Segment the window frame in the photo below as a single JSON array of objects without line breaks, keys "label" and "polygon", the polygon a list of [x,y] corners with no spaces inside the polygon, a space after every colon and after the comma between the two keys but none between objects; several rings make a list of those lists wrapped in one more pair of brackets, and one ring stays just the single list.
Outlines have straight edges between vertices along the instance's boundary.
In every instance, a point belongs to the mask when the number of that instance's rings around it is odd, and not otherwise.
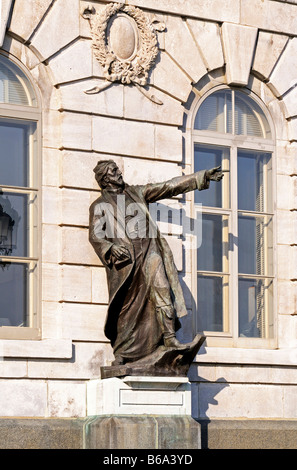
[{"label": "window frame", "polygon": [[[10,54],[1,49],[0,54],[13,63],[28,79],[34,95],[34,104],[24,105],[4,103],[0,103],[0,119],[10,119],[18,121],[28,121],[35,123],[36,127],[34,139],[35,143],[32,155],[33,165],[37,165],[37,171],[34,170],[36,180],[33,185],[31,180],[27,187],[22,187],[6,185],[1,185],[0,188],[4,193],[9,192],[21,194],[36,194],[37,198],[36,204],[37,214],[35,221],[37,233],[36,239],[37,243],[36,253],[32,256],[23,257],[15,256],[4,256],[0,255],[0,260],[4,262],[7,261],[18,263],[36,263],[36,275],[35,288],[30,286],[29,303],[35,302],[36,308],[36,315],[30,314],[32,324],[29,326],[0,326],[0,340],[5,339],[17,340],[28,339],[41,339],[41,254],[41,223],[42,219],[41,210],[41,198],[42,170],[41,166],[42,142],[42,122],[41,99],[39,91],[27,70],[20,61]],[[29,171],[33,170],[30,167]]]},{"label": "window frame", "polygon": [[[267,108],[254,92],[250,90],[236,87],[229,87],[225,85],[219,85],[210,89],[202,96],[198,97],[194,104],[191,118],[189,131],[190,137],[187,141],[187,145],[191,158],[189,164],[194,170],[194,154],[195,144],[229,149],[230,155],[230,208],[203,207],[203,212],[216,215],[227,215],[229,219],[229,235],[232,239],[238,235],[238,215],[241,211],[237,208],[237,150],[250,150],[270,153],[272,160],[272,179],[271,184],[272,190],[273,234],[273,271],[272,275],[273,281],[273,338],[240,337],[238,333],[239,314],[238,309],[238,249],[237,244],[233,242],[233,250],[229,250],[229,296],[228,300],[229,308],[228,316],[229,328],[228,332],[203,331],[207,338],[206,342],[207,346],[270,349],[275,349],[277,345],[277,282],[276,269],[277,265],[276,252],[277,241],[276,236],[276,196],[275,133],[274,124]],[[231,90],[243,92],[258,104],[262,110],[267,120],[271,130],[271,138],[262,138],[245,135],[235,135],[233,126],[233,133],[228,134],[211,131],[194,129],[195,118],[202,103],[213,93],[222,90]],[[191,251],[192,279],[192,306],[194,331],[198,333],[197,321],[199,313],[197,307],[197,250],[195,246]],[[191,216],[195,217],[194,195],[192,195],[190,201]],[[271,276],[263,276],[266,278]]]}]

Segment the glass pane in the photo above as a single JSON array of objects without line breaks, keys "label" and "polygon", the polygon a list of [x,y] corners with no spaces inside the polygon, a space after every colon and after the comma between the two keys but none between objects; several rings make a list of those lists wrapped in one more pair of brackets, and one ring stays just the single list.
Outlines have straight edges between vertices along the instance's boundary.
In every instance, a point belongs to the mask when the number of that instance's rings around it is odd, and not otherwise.
[{"label": "glass pane", "polygon": [[194,124],[194,129],[201,130],[206,130],[224,133],[232,133],[232,124],[231,120],[232,112],[232,103],[231,90],[222,90],[214,93],[204,100],[197,113]]},{"label": "glass pane", "polygon": [[271,180],[272,176],[271,161],[271,154],[239,150],[238,153],[238,208],[241,210],[247,210],[261,212],[272,212],[272,207]]},{"label": "glass pane", "polygon": [[29,264],[5,263],[0,262],[0,295],[1,301],[0,326],[29,326],[28,311],[28,291],[29,281],[28,277],[29,271]]},{"label": "glass pane", "polygon": [[32,87],[28,79],[21,69],[6,57],[0,54],[0,102],[5,103],[36,106],[36,101],[34,92]]},{"label": "glass pane", "polygon": [[[36,224],[34,221],[36,221],[36,196],[33,194],[24,194],[4,192],[0,193],[0,255],[5,256],[21,257],[34,256],[34,251],[36,251],[36,235],[33,240],[33,232],[35,232]],[[31,235],[29,229],[30,223],[30,219],[32,224],[32,232]]]},{"label": "glass pane", "polygon": [[[224,327],[224,303],[227,301],[228,293],[228,276],[220,277],[198,275],[197,295],[198,297],[198,331],[227,331]],[[227,307],[226,305],[225,310],[227,312]]]},{"label": "glass pane", "polygon": [[235,92],[235,134],[240,135],[247,135],[260,137],[267,138],[271,138],[271,133],[269,125],[267,120],[263,112],[257,103],[253,100],[244,94],[240,92]]},{"label": "glass pane", "polygon": [[[216,167],[221,166],[222,169],[227,170],[229,169],[229,148],[208,147],[202,146],[196,144],[194,150],[194,170],[195,172],[213,168]],[[195,191],[194,195],[195,203],[199,203],[204,206],[213,207],[229,207],[229,173],[225,172],[223,180],[216,182],[211,181],[209,189],[200,191]]]},{"label": "glass pane", "polygon": [[201,271],[207,271],[226,272],[228,269],[227,265],[228,247],[228,220],[226,216],[206,214],[202,214],[202,242],[197,251],[197,269]]},{"label": "glass pane", "polygon": [[238,271],[241,273],[263,275],[273,275],[272,269],[273,255],[272,222],[272,217],[268,216],[262,217],[254,217],[239,215],[238,222]]},{"label": "glass pane", "polygon": [[273,337],[272,308],[273,310],[273,284],[272,280],[262,279],[249,279],[239,278],[239,336],[244,337],[251,337],[266,338]]},{"label": "glass pane", "polygon": [[0,184],[8,186],[18,186],[25,187],[30,185],[29,169],[30,157],[30,146],[32,152],[33,136],[36,129],[36,124],[21,121],[0,119],[0,139],[1,143],[0,152],[1,169],[0,174]]}]

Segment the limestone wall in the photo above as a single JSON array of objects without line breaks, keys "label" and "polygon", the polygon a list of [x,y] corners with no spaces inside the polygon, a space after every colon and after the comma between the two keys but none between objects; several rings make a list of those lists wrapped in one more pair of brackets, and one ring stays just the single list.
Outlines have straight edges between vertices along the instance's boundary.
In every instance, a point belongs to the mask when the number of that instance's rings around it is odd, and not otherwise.
[{"label": "limestone wall", "polygon": [[[135,87],[116,83],[96,95],[84,92],[104,82],[104,72],[92,53],[90,23],[82,14],[87,7],[101,11],[110,1],[59,0],[15,0],[2,48],[26,66],[40,91],[43,118],[42,161],[42,296],[41,301],[42,337],[40,341],[0,340],[4,360],[0,362],[0,416],[62,417],[84,417],[86,413],[86,384],[88,380],[100,376],[100,366],[112,360],[112,350],[103,333],[108,297],[105,272],[88,241],[88,209],[99,193],[92,171],[99,158],[114,158],[120,165],[128,182],[161,181],[191,171],[184,144],[187,129],[183,126],[189,110],[192,96],[198,96],[207,89],[200,84],[207,78],[207,88],[222,83],[250,88],[264,101],[275,123],[276,153],[278,294],[277,307],[278,350],[236,350],[225,348],[205,348],[191,369],[190,377],[193,382],[193,416],[201,417],[297,418],[294,402],[296,398],[297,229],[297,107],[297,3],[272,0],[129,0],[125,4],[140,7],[152,21],[156,18],[166,24],[166,31],[158,33],[160,53],[149,78],[150,90],[164,105],[159,106],[149,100]],[[190,257],[184,256],[178,236],[170,238],[178,268],[185,285],[191,290],[191,270]],[[188,309],[191,315],[191,299],[186,297]],[[188,323],[185,328],[185,337],[191,333]]]}]

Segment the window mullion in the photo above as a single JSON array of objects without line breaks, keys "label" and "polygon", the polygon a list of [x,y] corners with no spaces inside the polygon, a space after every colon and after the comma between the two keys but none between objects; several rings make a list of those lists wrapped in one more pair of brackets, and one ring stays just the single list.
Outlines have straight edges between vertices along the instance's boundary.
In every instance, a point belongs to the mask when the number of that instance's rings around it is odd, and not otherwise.
[{"label": "window mullion", "polygon": [[230,153],[231,162],[230,183],[231,198],[230,202],[231,206],[230,229],[230,234],[231,238],[230,243],[230,290],[231,294],[230,305],[230,326],[232,330],[232,334],[235,339],[238,337],[238,265],[238,199],[237,176],[237,148],[232,145]]}]

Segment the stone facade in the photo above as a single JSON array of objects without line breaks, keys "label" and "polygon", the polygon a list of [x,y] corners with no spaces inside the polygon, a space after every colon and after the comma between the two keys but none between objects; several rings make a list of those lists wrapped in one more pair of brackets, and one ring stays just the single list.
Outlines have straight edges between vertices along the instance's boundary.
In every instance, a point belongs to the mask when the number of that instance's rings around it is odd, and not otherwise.
[{"label": "stone facade", "polygon": [[[113,158],[122,168],[127,181],[142,183],[167,179],[191,171],[190,161],[186,154],[187,128],[183,125],[191,107],[191,100],[219,83],[250,88],[265,103],[275,125],[276,180],[277,328],[277,344],[275,349],[244,349],[207,346],[200,352],[190,370],[189,378],[192,383],[192,416],[198,419],[231,418],[296,419],[297,377],[297,113],[297,3],[273,0],[187,0],[127,0],[124,4],[139,7],[153,22],[155,18],[166,25],[166,31],[157,31],[159,55],[149,77],[149,90],[164,103],[161,107],[148,99],[136,87],[115,83],[98,94],[88,94],[84,91],[105,83],[103,68],[93,56],[90,24],[83,14],[86,8],[101,12],[111,1],[61,0],[26,0],[15,0],[10,15],[11,1],[2,2],[1,30],[3,34],[2,49],[25,65],[39,91],[42,109],[42,167],[41,278],[42,284],[41,305],[42,327],[40,340],[0,340],[0,417],[31,417],[82,418],[87,416],[87,387],[90,380],[100,378],[100,366],[109,364],[113,357],[111,348],[103,333],[108,297],[105,271],[88,242],[88,212],[90,204],[99,196],[92,169],[100,158]],[[183,254],[181,242],[176,234],[169,238],[183,284],[191,290],[191,259]],[[184,337],[191,334],[188,322],[184,330]],[[191,300],[185,292],[190,317]]]}]

